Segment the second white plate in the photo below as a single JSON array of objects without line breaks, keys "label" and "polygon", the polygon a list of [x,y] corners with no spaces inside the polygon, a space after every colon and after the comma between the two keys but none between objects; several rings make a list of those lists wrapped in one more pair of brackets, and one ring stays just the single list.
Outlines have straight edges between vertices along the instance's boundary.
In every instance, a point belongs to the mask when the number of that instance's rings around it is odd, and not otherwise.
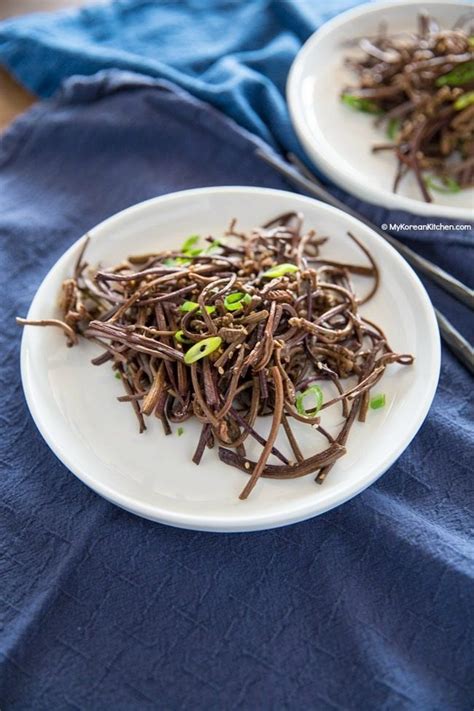
[{"label": "second white plate", "polygon": [[297,55],[289,74],[287,86],[287,97],[293,125],[308,155],[324,174],[347,191],[368,202],[391,209],[402,209],[416,214],[471,221],[474,207],[474,188],[454,194],[434,194],[432,203],[424,203],[413,175],[405,176],[396,195],[392,189],[397,162],[391,152],[372,153],[372,144],[387,141],[383,129],[374,128],[373,117],[353,110],[340,101],[341,90],[355,81],[353,75],[344,65],[344,58],[355,51],[346,46],[355,37],[375,35],[381,23],[386,20],[390,32],[411,31],[416,27],[418,13],[423,9],[436,18],[442,28],[451,28],[457,19],[473,6],[468,3],[434,0],[421,4],[416,0],[389,1],[366,4],[337,16],[312,35]]}]

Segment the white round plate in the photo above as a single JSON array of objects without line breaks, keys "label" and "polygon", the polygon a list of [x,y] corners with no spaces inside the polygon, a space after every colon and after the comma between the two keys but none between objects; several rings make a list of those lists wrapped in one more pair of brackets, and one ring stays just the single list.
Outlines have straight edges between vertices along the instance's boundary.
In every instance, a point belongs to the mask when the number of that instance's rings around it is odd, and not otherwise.
[{"label": "white round plate", "polygon": [[450,28],[458,18],[473,6],[468,3],[433,0],[423,3],[413,0],[389,1],[363,5],[339,15],[325,24],[309,38],[298,54],[290,70],[287,86],[287,98],[293,124],[302,144],[310,157],[323,173],[341,187],[365,201],[391,209],[402,209],[419,215],[434,216],[470,221],[473,217],[474,189],[447,195],[433,192],[433,203],[424,202],[413,175],[409,174],[403,179],[396,195],[392,189],[397,163],[391,152],[385,151],[374,154],[371,149],[374,143],[386,142],[385,129],[374,127],[374,119],[370,115],[355,111],[341,102],[340,95],[344,88],[354,83],[354,75],[344,64],[344,57],[357,54],[357,48],[346,45],[355,38],[376,34],[381,22],[386,21],[391,32],[412,31],[416,26],[417,15],[423,9],[437,19],[442,28]]},{"label": "white round plate", "polygon": [[[343,213],[316,200],[277,190],[243,187],[194,189],[153,199],[124,210],[93,229],[86,259],[92,264],[113,265],[129,254],[178,247],[189,234],[222,236],[232,217],[237,217],[241,228],[250,229],[285,211],[298,210],[305,214],[305,226],[331,238],[323,251],[334,259],[365,261],[346,233],[349,229],[366,244],[383,270],[379,293],[362,311],[384,327],[394,350],[415,354],[417,362],[411,367],[391,366],[380,385],[387,398],[386,408],[370,412],[366,424],[355,423],[349,439],[347,455],[338,462],[322,486],[316,485],[312,476],[282,481],[260,480],[247,502],[237,498],[248,478],[242,472],[221,463],[215,450],[207,450],[199,467],[191,461],[201,427],[195,421],[184,422],[184,434],[165,436],[158,421],[148,417],[149,429],[140,436],[131,405],[117,402],[116,397],[124,392],[108,364],[98,367],[90,364],[90,359],[102,351],[87,341],[68,349],[60,329],[24,328],[21,359],[23,385],[30,411],[44,439],[63,463],[89,487],[112,502],[143,517],[179,527],[215,531],[247,531],[276,527],[312,517],[343,503],[373,483],[403,452],[421,425],[429,409],[437,385],[440,361],[439,337],[433,309],[424,288],[412,270],[394,250],[367,227]],[[60,315],[55,306],[61,283],[71,274],[80,245],[78,241],[58,260],[39,287],[27,317],[35,319]],[[301,445],[311,451],[323,444],[309,427],[302,425]],[[270,418],[263,418],[265,429]],[[355,287],[367,288],[367,282]]]}]

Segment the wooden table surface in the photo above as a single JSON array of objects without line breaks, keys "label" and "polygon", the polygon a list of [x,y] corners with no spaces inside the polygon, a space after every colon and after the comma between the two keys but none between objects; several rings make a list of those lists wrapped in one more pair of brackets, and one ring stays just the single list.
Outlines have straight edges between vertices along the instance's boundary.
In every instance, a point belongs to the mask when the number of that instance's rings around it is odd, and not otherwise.
[{"label": "wooden table surface", "polygon": [[[35,102],[36,98],[16,82],[5,69],[0,67],[0,131],[6,127],[12,120]],[[87,0],[0,0],[0,21],[12,16],[34,12],[47,11],[76,7],[86,4]]]}]

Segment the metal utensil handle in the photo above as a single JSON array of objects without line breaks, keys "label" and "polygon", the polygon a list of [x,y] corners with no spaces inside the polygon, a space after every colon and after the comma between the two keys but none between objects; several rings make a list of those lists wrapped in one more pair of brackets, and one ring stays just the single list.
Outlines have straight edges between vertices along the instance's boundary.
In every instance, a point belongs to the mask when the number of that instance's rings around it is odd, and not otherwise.
[{"label": "metal utensil handle", "polygon": [[435,309],[435,312],[441,336],[450,349],[472,374],[474,374],[474,349],[462,335],[441,312]]}]

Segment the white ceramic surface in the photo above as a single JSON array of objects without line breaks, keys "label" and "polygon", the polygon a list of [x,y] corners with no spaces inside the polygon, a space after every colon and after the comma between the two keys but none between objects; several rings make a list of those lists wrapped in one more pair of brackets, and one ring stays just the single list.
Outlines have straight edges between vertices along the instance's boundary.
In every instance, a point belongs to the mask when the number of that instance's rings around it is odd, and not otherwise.
[{"label": "white ceramic surface", "polygon": [[415,214],[471,221],[474,215],[474,189],[464,190],[456,194],[446,195],[432,191],[433,201],[430,205],[423,201],[414,177],[411,173],[402,180],[397,195],[392,190],[397,163],[391,152],[372,153],[371,148],[374,143],[386,142],[385,128],[374,128],[374,119],[370,115],[355,111],[340,101],[341,90],[354,83],[354,75],[344,64],[344,57],[358,52],[357,48],[347,46],[347,42],[359,37],[375,35],[381,22],[387,21],[390,31],[409,31],[415,28],[418,13],[423,9],[437,19],[441,27],[450,28],[459,17],[474,6],[468,3],[433,0],[423,3],[412,0],[392,1],[365,4],[335,17],[310,37],[298,54],[289,73],[287,88],[287,96],[292,122],[305,150],[317,166],[336,183],[351,193],[366,201],[392,209],[402,209]]},{"label": "white ceramic surface", "polygon": [[[154,199],[132,207],[108,219],[92,230],[86,259],[92,264],[113,265],[128,254],[177,247],[189,233],[221,235],[232,217],[238,217],[240,226],[245,229],[262,223],[282,212],[299,209],[305,213],[305,225],[332,237],[324,252],[331,258],[365,260],[345,233],[351,229],[370,249],[382,269],[382,283],[378,294],[362,311],[384,327],[394,349],[415,354],[417,363],[411,367],[392,366],[377,390],[387,393],[387,407],[370,412],[366,424],[356,423],[349,439],[347,455],[337,463],[323,486],[316,485],[312,476],[286,481],[261,480],[247,502],[237,498],[247,479],[243,473],[219,462],[216,452],[207,450],[199,468],[190,461],[200,432],[197,422],[185,422],[183,435],[164,436],[159,423],[149,418],[150,428],[140,436],[131,407],[114,399],[123,392],[108,365],[93,367],[89,360],[102,351],[86,341],[73,348],[66,348],[64,337],[58,329],[24,328],[21,357],[22,379],[29,408],[44,439],[66,466],[94,491],[122,507],[147,518],[180,527],[217,531],[244,531],[270,528],[309,518],[343,503],[373,483],[402,453],[423,422],[433,398],[439,374],[440,352],[438,332],[432,306],[417,276],[395,251],[367,227],[337,210],[309,198],[276,190],[242,187],[191,190]],[[61,281],[71,273],[79,248],[79,240],[57,261],[39,288],[28,313],[29,318],[59,316],[56,304]],[[307,451],[314,451],[316,434],[303,425],[301,442]],[[332,425],[337,424],[338,414],[334,410]]]}]

